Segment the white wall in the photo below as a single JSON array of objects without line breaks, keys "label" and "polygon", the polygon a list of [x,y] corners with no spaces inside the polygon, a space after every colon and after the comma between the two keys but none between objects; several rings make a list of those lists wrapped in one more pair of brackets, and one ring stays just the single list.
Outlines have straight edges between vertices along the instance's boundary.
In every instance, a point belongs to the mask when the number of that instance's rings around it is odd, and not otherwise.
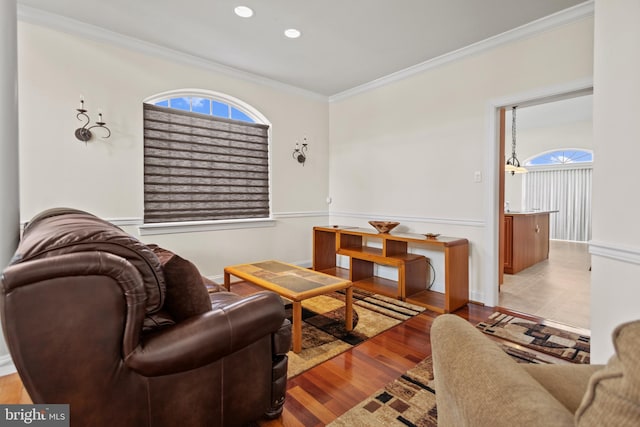
[{"label": "white wall", "polygon": [[640,156],[640,120],[640,51],[637,44],[640,39],[640,3],[636,0],[596,0],[595,7],[594,80],[594,143],[596,155],[593,179],[593,196],[592,287],[591,323],[593,344],[592,359],[595,363],[604,363],[612,353],[611,332],[619,323],[640,318],[640,228],[637,223],[640,216],[640,200],[637,185],[640,181],[640,167],[624,167],[634,163]]},{"label": "white wall", "polygon": [[[0,270],[4,269],[12,257],[18,243],[19,235],[18,148],[18,126],[17,57],[16,4],[14,0],[0,2],[0,197],[2,201],[2,208],[0,212]],[[0,330],[0,376],[5,375],[15,370],[10,358],[2,332]]]},{"label": "white wall", "polygon": [[[274,227],[147,236],[143,236],[142,241],[158,243],[191,259],[206,276],[220,275],[225,265],[273,257],[286,261],[303,263],[311,261],[311,226],[327,223],[328,163],[328,106],[325,98],[240,78],[213,70],[160,57],[21,21],[18,28],[20,107],[20,172],[21,220],[26,221],[41,210],[56,206],[68,206],[83,209],[108,219],[140,221],[143,215],[143,150],[142,99],[172,89],[199,88],[217,91],[233,96],[255,107],[272,123],[271,165],[272,169],[272,209],[277,220]],[[85,144],[75,139],[73,133],[80,123],[75,116],[81,93],[93,121],[97,118],[97,110],[102,109],[105,121],[112,132],[111,138]],[[290,156],[297,141],[305,136],[309,139],[309,158],[304,168]],[[125,227],[130,233],[137,234],[137,226]]]},{"label": "white wall", "polygon": [[485,281],[487,268],[498,268],[488,263],[488,255],[494,251],[485,219],[486,205],[491,199],[484,183],[474,183],[474,171],[480,171],[485,178],[494,174],[486,163],[487,109],[492,100],[592,77],[593,17],[587,18],[447,64],[441,65],[400,81],[343,99],[336,100],[330,104],[330,130],[331,152],[330,172],[331,214],[332,223],[365,223],[371,217],[398,218],[409,231],[432,232],[467,238],[471,241],[470,293],[471,299],[492,305],[498,284]]}]

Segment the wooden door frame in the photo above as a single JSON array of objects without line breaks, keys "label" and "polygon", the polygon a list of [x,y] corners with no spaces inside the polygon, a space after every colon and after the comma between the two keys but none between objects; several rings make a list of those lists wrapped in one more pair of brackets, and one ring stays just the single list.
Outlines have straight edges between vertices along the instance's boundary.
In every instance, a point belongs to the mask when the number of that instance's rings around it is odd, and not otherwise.
[{"label": "wooden door frame", "polygon": [[498,252],[498,293],[504,281],[504,249],[505,244],[504,221],[505,175],[505,126],[506,108],[502,107],[498,109],[499,125],[498,129],[499,145],[499,158],[498,175],[499,179],[498,194],[498,241],[499,245]]}]

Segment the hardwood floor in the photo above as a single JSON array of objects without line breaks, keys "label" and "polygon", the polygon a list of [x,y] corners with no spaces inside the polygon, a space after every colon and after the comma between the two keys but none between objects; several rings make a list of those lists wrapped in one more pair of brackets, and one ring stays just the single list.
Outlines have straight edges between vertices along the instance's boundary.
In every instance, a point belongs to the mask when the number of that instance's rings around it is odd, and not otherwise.
[{"label": "hardwood floor", "polygon": [[[431,326],[438,313],[427,311],[412,318],[289,380],[287,388],[287,398],[282,416],[274,420],[260,420],[257,424],[263,427],[323,426],[329,423],[375,392],[413,367],[419,362],[431,354],[430,333]],[[17,374],[0,377],[0,404],[27,404],[31,401]],[[470,304],[454,313],[474,324],[482,321],[495,311],[494,307],[485,307],[474,304]],[[233,284],[233,291],[241,295],[246,295],[262,290],[248,283]],[[541,318],[509,310],[501,309],[501,311],[537,320]]]},{"label": "hardwood floor", "polygon": [[13,374],[0,377],[0,403],[5,404],[30,404],[32,402],[23,386],[18,374]]},{"label": "hardwood floor", "polygon": [[[260,420],[257,425],[270,427],[283,426],[322,426],[332,421],[431,354],[430,330],[437,313],[427,311],[293,378],[288,381],[287,398],[282,416],[275,420]],[[579,304],[589,306],[581,300],[589,288],[584,283],[588,262],[583,248],[570,248],[566,251],[554,244],[551,249],[554,253],[550,260],[533,267],[527,273],[516,279],[509,278],[501,293],[500,305],[513,310],[512,314],[528,313],[532,319],[551,318],[560,322],[585,327],[579,323],[553,314],[564,312],[570,316],[576,313],[572,308]],[[17,374],[0,377],[0,404],[27,404],[31,401]],[[492,307],[470,304],[454,313],[474,324],[484,320],[496,310]],[[246,296],[262,289],[244,282],[233,285],[233,292]],[[558,304],[555,310],[550,304]]]},{"label": "hardwood floor", "polygon": [[[270,423],[260,423],[264,426],[321,426],[330,422],[411,368],[431,354],[430,333],[431,324],[438,313],[425,312],[333,358],[290,380],[288,384],[288,392],[283,415],[280,420]],[[471,305],[455,313],[474,323],[480,322],[493,312],[493,309]]]},{"label": "hardwood floor", "polygon": [[[261,426],[305,426],[324,426],[406,371],[431,354],[430,333],[431,325],[438,313],[427,311],[289,380],[288,385],[287,398],[282,416],[275,420],[262,420],[257,423]],[[17,374],[0,377],[0,402],[5,404],[18,403],[26,404],[31,402]],[[495,310],[471,304],[455,313],[475,324],[483,320]],[[233,292],[244,295],[260,290],[248,284],[234,284]]]}]

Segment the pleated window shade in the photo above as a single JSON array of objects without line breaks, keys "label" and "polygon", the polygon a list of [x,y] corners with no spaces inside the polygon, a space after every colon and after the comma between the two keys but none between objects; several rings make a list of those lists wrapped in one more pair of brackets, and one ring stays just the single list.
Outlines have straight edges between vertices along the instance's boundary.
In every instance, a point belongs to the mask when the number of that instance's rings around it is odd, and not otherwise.
[{"label": "pleated window shade", "polygon": [[270,217],[269,190],[268,125],[250,123],[144,104],[144,223],[157,223],[237,219],[266,218]]}]

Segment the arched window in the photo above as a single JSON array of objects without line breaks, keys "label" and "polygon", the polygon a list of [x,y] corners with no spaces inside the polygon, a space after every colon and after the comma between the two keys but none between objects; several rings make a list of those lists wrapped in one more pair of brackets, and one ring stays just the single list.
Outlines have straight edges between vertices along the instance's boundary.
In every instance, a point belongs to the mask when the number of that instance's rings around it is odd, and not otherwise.
[{"label": "arched window", "polygon": [[593,162],[593,153],[591,150],[575,149],[562,149],[560,150],[553,150],[542,153],[527,159],[524,164],[527,166],[568,165],[578,163],[584,163]]},{"label": "arched window", "polygon": [[201,90],[183,90],[167,92],[148,98],[144,103],[144,224],[163,223],[200,223],[204,221],[270,219],[269,142],[270,138],[269,125],[265,117],[248,104],[224,94]]},{"label": "arched window", "polygon": [[192,112],[224,118],[228,118],[251,123],[255,123],[255,120],[239,109],[225,102],[218,100],[213,97],[189,96],[181,96],[162,99],[152,103],[157,106]]}]

